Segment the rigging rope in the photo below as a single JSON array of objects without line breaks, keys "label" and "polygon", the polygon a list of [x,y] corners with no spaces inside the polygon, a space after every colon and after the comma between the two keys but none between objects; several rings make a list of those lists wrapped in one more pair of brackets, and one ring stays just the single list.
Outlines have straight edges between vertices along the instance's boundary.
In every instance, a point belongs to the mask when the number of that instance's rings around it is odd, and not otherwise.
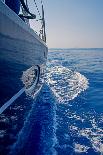
[{"label": "rigging rope", "polygon": [[43,5],[43,1],[41,0],[41,4]]},{"label": "rigging rope", "polygon": [[42,18],[39,10],[37,4],[35,0],[34,1],[35,5],[40,18],[41,19]]}]

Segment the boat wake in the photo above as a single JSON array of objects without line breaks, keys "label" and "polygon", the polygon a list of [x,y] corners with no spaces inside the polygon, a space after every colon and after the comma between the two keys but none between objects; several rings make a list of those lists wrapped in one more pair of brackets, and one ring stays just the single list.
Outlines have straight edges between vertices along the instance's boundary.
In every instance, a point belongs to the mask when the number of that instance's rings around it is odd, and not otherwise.
[{"label": "boat wake", "polygon": [[10,155],[30,155],[37,154],[47,155],[51,154],[55,155],[56,153],[55,146],[57,142],[56,135],[56,106],[55,97],[53,97],[53,95],[48,85],[44,84],[39,94],[33,101],[32,107],[24,123],[23,127],[20,132],[19,132],[17,141],[16,142],[12,147],[11,150]]},{"label": "boat wake", "polygon": [[[27,70],[27,74],[23,77],[27,77],[27,78],[23,78],[25,84],[25,80],[26,82],[28,91],[30,87],[30,93],[27,92],[27,97],[29,93],[29,97],[31,96],[32,107],[28,114],[28,115],[25,119],[24,124],[22,128],[18,134],[16,141],[12,146],[10,150],[10,155],[15,154],[15,155],[24,154],[28,155],[31,154],[46,154],[44,155],[52,154],[54,155],[59,148],[60,147],[56,145],[58,140],[56,133],[57,128],[56,121],[56,107],[59,105],[55,103],[67,103],[67,102],[72,100],[80,94],[80,93],[88,88],[88,81],[85,76],[84,76],[77,72],[71,70],[65,67],[60,66],[56,66],[54,67],[48,68],[46,78],[47,85],[46,83],[38,84],[43,87],[41,87],[41,91],[39,91],[38,95],[35,95],[35,99],[31,92],[31,86],[33,82],[31,82],[35,79],[34,74],[35,74],[34,69],[35,68],[31,68],[34,71],[31,70]],[[30,72],[30,77],[29,79],[31,79],[30,84],[27,83],[28,76],[28,72]],[[79,146],[75,144],[75,149]],[[73,149],[72,145],[71,148]],[[57,101],[55,99],[56,97]]]},{"label": "boat wake", "polygon": [[86,77],[78,72],[74,71],[71,70],[65,67],[61,66],[55,66],[57,67],[48,68],[47,75],[47,82],[50,86],[55,95],[59,102],[60,103],[68,103],[68,101],[72,100],[80,94],[80,93],[88,88],[88,81]]}]

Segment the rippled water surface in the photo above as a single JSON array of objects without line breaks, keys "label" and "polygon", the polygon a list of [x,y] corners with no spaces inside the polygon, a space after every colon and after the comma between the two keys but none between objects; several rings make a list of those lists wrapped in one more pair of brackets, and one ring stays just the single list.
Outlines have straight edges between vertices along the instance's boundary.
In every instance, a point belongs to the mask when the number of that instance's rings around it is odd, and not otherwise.
[{"label": "rippled water surface", "polygon": [[56,134],[58,142],[56,149],[58,154],[63,154],[63,153],[67,155],[72,154],[91,154],[89,155],[99,154],[103,153],[103,49],[77,49],[79,50],[73,49],[52,49],[49,53],[48,62],[47,67],[48,65],[48,78],[47,80],[49,85],[57,99],[57,127]]},{"label": "rippled water surface", "polygon": [[[29,97],[25,94],[18,99],[15,104],[8,109],[5,113],[0,116],[0,120],[2,124],[2,127],[0,127],[0,141],[3,145],[0,147],[2,154],[7,154],[9,147],[10,154],[25,155],[63,155],[99,155],[103,154],[103,49],[50,49],[48,54],[48,58],[45,82],[39,94],[36,98]],[[4,147],[7,147],[6,152],[3,153]]]}]

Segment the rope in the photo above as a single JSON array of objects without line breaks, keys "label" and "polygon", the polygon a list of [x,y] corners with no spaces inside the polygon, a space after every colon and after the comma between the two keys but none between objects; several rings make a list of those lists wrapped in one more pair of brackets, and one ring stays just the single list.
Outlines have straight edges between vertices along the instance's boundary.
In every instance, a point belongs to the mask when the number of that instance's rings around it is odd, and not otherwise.
[{"label": "rope", "polygon": [[[2,114],[12,103],[24,93],[25,89],[25,87],[23,87],[19,92],[15,94],[12,98],[5,103],[4,104],[0,109],[0,114]],[[30,89],[35,88],[35,86],[38,84],[39,80],[40,72],[40,68],[37,64],[38,71],[37,69],[37,77],[33,85],[28,89],[25,90],[30,91]]]},{"label": "rope", "polygon": [[22,95],[25,90],[25,88],[23,88],[17,93],[9,100],[0,108],[0,114],[2,114],[14,101]]},{"label": "rope", "polygon": [[[35,5],[40,18],[41,20],[41,15],[37,5],[36,1],[34,0]],[[42,1],[41,0],[41,2],[42,2]]]},{"label": "rope", "polygon": [[43,1],[41,0],[41,4],[43,5]]}]

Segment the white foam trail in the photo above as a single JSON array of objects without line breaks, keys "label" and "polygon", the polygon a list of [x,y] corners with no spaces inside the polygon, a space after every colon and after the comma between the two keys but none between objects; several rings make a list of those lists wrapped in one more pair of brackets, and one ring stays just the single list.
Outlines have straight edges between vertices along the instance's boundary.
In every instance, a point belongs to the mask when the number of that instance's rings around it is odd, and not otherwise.
[{"label": "white foam trail", "polygon": [[25,90],[25,88],[23,88],[17,93],[9,100],[0,108],[0,114],[2,114],[14,101],[19,97],[20,97]]},{"label": "white foam trail", "polygon": [[88,88],[88,82],[87,78],[83,75],[82,75],[78,72],[72,71],[69,69],[65,67],[60,66],[56,66],[56,67],[49,68],[47,72],[47,81],[51,88],[57,98],[59,102],[69,102],[67,101],[72,100],[80,94],[80,93]]},{"label": "white foam trail", "polygon": [[[55,101],[52,95],[52,93],[50,89],[47,85],[43,85],[42,89],[40,93],[40,95],[34,97],[38,97],[34,101],[32,105],[31,109],[28,114],[28,115],[25,120],[24,123],[23,127],[18,134],[18,138],[16,142],[15,142],[11,148],[10,154],[8,155],[16,155],[20,154],[20,153],[25,146],[24,153],[26,149],[26,151],[29,151],[29,149],[32,149],[28,147],[30,133],[32,130],[32,128],[34,128],[33,133],[37,127],[36,127],[37,122],[41,124],[39,125],[43,128],[39,129],[41,130],[39,137],[40,135],[40,142],[39,140],[40,150],[38,151],[43,152],[41,154],[49,155],[48,154],[56,155],[56,151],[55,148],[54,148],[57,142],[56,133],[56,125],[57,127],[56,120],[56,108]],[[38,132],[36,131],[38,134],[39,132],[38,130]],[[42,117],[42,119],[39,118]],[[48,107],[49,104],[49,109]],[[27,152],[25,153],[28,154]],[[37,153],[40,154],[39,152]],[[31,134],[33,134],[32,132]]]}]

